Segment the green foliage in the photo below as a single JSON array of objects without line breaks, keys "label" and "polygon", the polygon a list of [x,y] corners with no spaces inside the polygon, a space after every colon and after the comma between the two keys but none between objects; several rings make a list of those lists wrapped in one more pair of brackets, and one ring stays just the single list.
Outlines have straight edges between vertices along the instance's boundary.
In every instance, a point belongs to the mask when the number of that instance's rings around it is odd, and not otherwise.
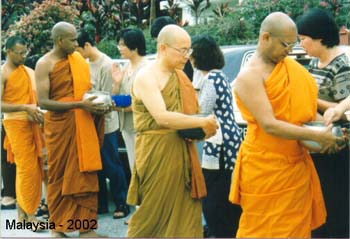
[{"label": "green foliage", "polygon": [[118,48],[117,49],[117,44],[116,40],[103,39],[103,40],[98,43],[97,46],[98,49],[113,59],[117,59],[120,58],[120,54]]},{"label": "green foliage", "polygon": [[337,23],[339,27],[345,26],[350,29],[350,1],[340,0],[326,0],[320,2],[320,6],[324,8],[330,12],[334,16]]},{"label": "green foliage", "polygon": [[237,14],[229,13],[222,17],[218,17],[214,20],[206,24],[200,24],[195,26],[187,27],[185,28],[192,37],[198,34],[208,34],[214,37],[218,44],[222,45],[243,44],[254,40],[252,33],[252,26],[250,22],[240,18]]},{"label": "green foliage", "polygon": [[150,30],[149,29],[145,29],[143,32],[145,37],[146,43],[147,54],[151,54],[156,53],[157,49],[155,48],[157,48],[156,44],[157,45],[156,39],[153,39],[150,34]]},{"label": "green foliage", "polygon": [[41,4],[34,2],[34,8],[29,15],[25,15],[18,21],[11,25],[5,34],[5,38],[15,34],[18,34],[22,36],[27,40],[28,44],[28,48],[30,52],[30,55],[36,55],[34,54],[42,55],[50,50],[53,44],[51,37],[51,29],[57,22],[62,21],[70,22],[76,26],[79,26],[79,13],[75,5],[70,4],[66,4],[66,0],[46,0]]},{"label": "green foliage", "polygon": [[323,1],[317,0],[262,0],[244,0],[241,6],[237,6],[234,10],[239,16],[245,19],[245,21],[252,22],[253,24],[253,32],[256,38],[258,36],[260,25],[263,20],[268,14],[272,12],[279,11],[283,12],[287,14],[295,21],[299,15],[300,16],[306,11],[311,8],[318,7],[326,10],[330,12],[334,16],[339,27],[344,26],[350,27],[350,3],[343,0],[327,0]]},{"label": "green foliage", "polygon": [[[31,0],[8,0],[6,1],[2,1],[1,4],[1,29],[2,31],[6,31],[9,27],[12,24],[16,21],[20,19],[20,17],[26,14],[28,14],[33,7],[32,3],[34,2]],[[37,2],[39,1],[34,1]]]}]

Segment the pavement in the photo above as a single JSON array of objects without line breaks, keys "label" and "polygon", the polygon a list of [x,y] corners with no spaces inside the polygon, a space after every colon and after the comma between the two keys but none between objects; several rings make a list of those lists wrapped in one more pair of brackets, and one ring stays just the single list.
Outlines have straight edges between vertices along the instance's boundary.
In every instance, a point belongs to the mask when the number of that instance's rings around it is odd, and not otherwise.
[{"label": "pavement", "polygon": [[[109,213],[103,214],[98,215],[98,226],[97,233],[105,236],[114,238],[117,237],[126,237],[127,233],[127,226],[124,222],[128,220],[134,211],[134,209],[131,209],[131,212],[128,217],[120,219],[113,219],[113,214],[114,208],[110,204]],[[12,221],[14,219],[17,224],[17,208],[12,210],[1,210],[0,213],[0,238],[9,237],[17,237],[15,238],[24,237],[41,237],[46,238],[51,236],[49,231],[37,232],[33,232],[27,229],[14,229],[6,228],[6,220]],[[68,236],[73,238],[78,237],[78,232],[77,232],[67,234]]]}]

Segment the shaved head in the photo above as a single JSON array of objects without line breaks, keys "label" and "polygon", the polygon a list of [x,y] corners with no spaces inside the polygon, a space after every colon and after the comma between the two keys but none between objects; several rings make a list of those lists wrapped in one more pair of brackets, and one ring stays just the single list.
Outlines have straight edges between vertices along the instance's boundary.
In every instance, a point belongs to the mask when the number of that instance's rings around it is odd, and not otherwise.
[{"label": "shaved head", "polygon": [[167,44],[171,45],[175,44],[180,41],[187,40],[191,40],[191,39],[188,33],[182,28],[176,25],[172,24],[164,27],[160,32],[157,39],[157,43],[160,44]]},{"label": "shaved head", "polygon": [[74,32],[76,32],[76,30],[75,26],[67,22],[62,22],[64,21],[56,23],[52,29],[51,34],[53,40],[55,43],[58,39]]},{"label": "shaved head", "polygon": [[269,14],[263,21],[261,25],[260,32],[261,35],[264,32],[268,32],[274,35],[285,35],[286,33],[295,32],[297,35],[297,30],[296,26],[294,22],[289,16],[284,13],[280,12],[275,12],[270,14]]}]

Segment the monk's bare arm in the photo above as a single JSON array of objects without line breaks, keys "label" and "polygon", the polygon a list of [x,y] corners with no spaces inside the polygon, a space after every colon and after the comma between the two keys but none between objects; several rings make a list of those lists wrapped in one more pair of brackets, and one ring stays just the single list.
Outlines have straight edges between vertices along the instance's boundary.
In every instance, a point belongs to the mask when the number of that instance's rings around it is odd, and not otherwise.
[{"label": "monk's bare arm", "polygon": [[216,130],[216,121],[213,116],[205,118],[201,118],[187,115],[180,113],[175,112],[167,111],[165,103],[161,94],[157,81],[154,76],[151,70],[147,68],[148,69],[142,69],[135,79],[133,87],[134,92],[137,98],[141,99],[144,104],[150,113],[154,118],[156,120],[157,124],[163,127],[173,129],[182,129],[200,127],[204,129],[204,131],[206,127],[212,127],[215,125]]},{"label": "monk's bare arm", "polygon": [[37,89],[39,104],[41,108],[47,110],[60,112],[77,108],[80,108],[93,113],[97,113],[100,111],[99,104],[94,103],[91,101],[97,97],[93,97],[83,101],[71,102],[61,102],[54,100],[49,99],[50,85],[50,81],[49,76],[50,72],[53,67],[53,65],[50,60],[46,60],[45,58],[41,58],[37,63],[35,71],[35,77]]},{"label": "monk's bare arm", "polygon": [[[35,105],[27,104],[15,104],[4,102],[2,98],[1,102],[1,111],[5,113],[17,112],[24,111],[28,113],[29,117],[30,120],[33,121],[41,123],[43,119],[42,115]],[[3,98],[4,92],[5,89],[6,91],[6,83],[10,73],[6,66],[3,66],[1,73],[1,88],[2,96]]]},{"label": "monk's bare arm", "polygon": [[[304,128],[275,118],[273,110],[265,90],[264,81],[260,73],[251,68],[247,68],[241,71],[236,80],[235,85],[235,92],[239,97],[247,108],[252,114],[262,128],[268,133],[282,138],[298,140],[312,140],[320,142],[323,145],[327,146],[335,144],[336,138],[332,135],[330,126],[326,131],[316,131]],[[251,94],[252,89],[254,89],[254,94]]]}]

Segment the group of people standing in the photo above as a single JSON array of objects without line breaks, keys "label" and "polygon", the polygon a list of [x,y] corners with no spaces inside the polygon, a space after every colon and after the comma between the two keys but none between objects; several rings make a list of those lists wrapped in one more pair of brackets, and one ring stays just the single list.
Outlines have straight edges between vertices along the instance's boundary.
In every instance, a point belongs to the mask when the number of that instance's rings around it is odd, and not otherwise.
[{"label": "group of people standing", "polygon": [[[311,9],[296,23],[285,14],[278,12],[268,15],[262,23],[256,52],[238,75],[233,90],[221,69],[225,63],[223,54],[214,39],[207,35],[196,36],[192,39],[184,29],[163,18],[156,21],[152,31],[157,39],[157,55],[154,61],[146,61],[146,42],[141,31],[134,29],[122,30],[118,39],[118,47],[122,57],[129,60],[124,67],[119,66],[97,48],[93,37],[85,30],[78,32],[72,24],[60,21],[52,28],[53,49],[38,60],[34,71],[23,65],[27,50],[25,41],[18,36],[10,37],[6,44],[7,59],[2,68],[2,109],[7,139],[4,144],[16,163],[16,193],[19,211],[19,220],[38,221],[34,214],[40,203],[43,159],[42,149],[46,146],[48,157],[48,187],[47,198],[51,222],[61,226],[52,230],[53,237],[64,237],[66,232],[79,231],[81,237],[96,237],[96,226],[83,228],[68,224],[70,220],[97,220],[97,213],[108,210],[105,179],[109,177],[111,192],[115,205],[114,218],[125,218],[130,212],[129,205],[138,206],[128,223],[128,237],[203,237],[202,212],[211,237],[311,237],[311,231],[318,237],[349,237],[349,181],[349,147],[341,144],[345,139],[332,135],[332,124],[322,131],[314,131],[301,126],[306,122],[323,119],[317,112],[324,114],[326,124],[340,119],[343,112],[349,107],[350,83],[350,63],[345,54],[338,48],[339,38],[335,21],[323,10]],[[111,108],[94,102],[95,97],[83,99],[83,95],[91,89],[116,94],[131,94],[132,106]],[[308,54],[319,59],[313,61],[309,71],[287,56],[299,39]],[[132,174],[129,188],[121,160],[118,154],[118,128],[122,133],[127,149]],[[201,128],[204,142],[203,150],[198,153],[195,140],[180,137],[177,130]],[[249,127],[244,142],[234,117],[233,96]],[[334,152],[313,160],[302,140],[312,140],[320,143],[323,152]],[[194,70],[193,83],[183,71],[190,63]]]}]

